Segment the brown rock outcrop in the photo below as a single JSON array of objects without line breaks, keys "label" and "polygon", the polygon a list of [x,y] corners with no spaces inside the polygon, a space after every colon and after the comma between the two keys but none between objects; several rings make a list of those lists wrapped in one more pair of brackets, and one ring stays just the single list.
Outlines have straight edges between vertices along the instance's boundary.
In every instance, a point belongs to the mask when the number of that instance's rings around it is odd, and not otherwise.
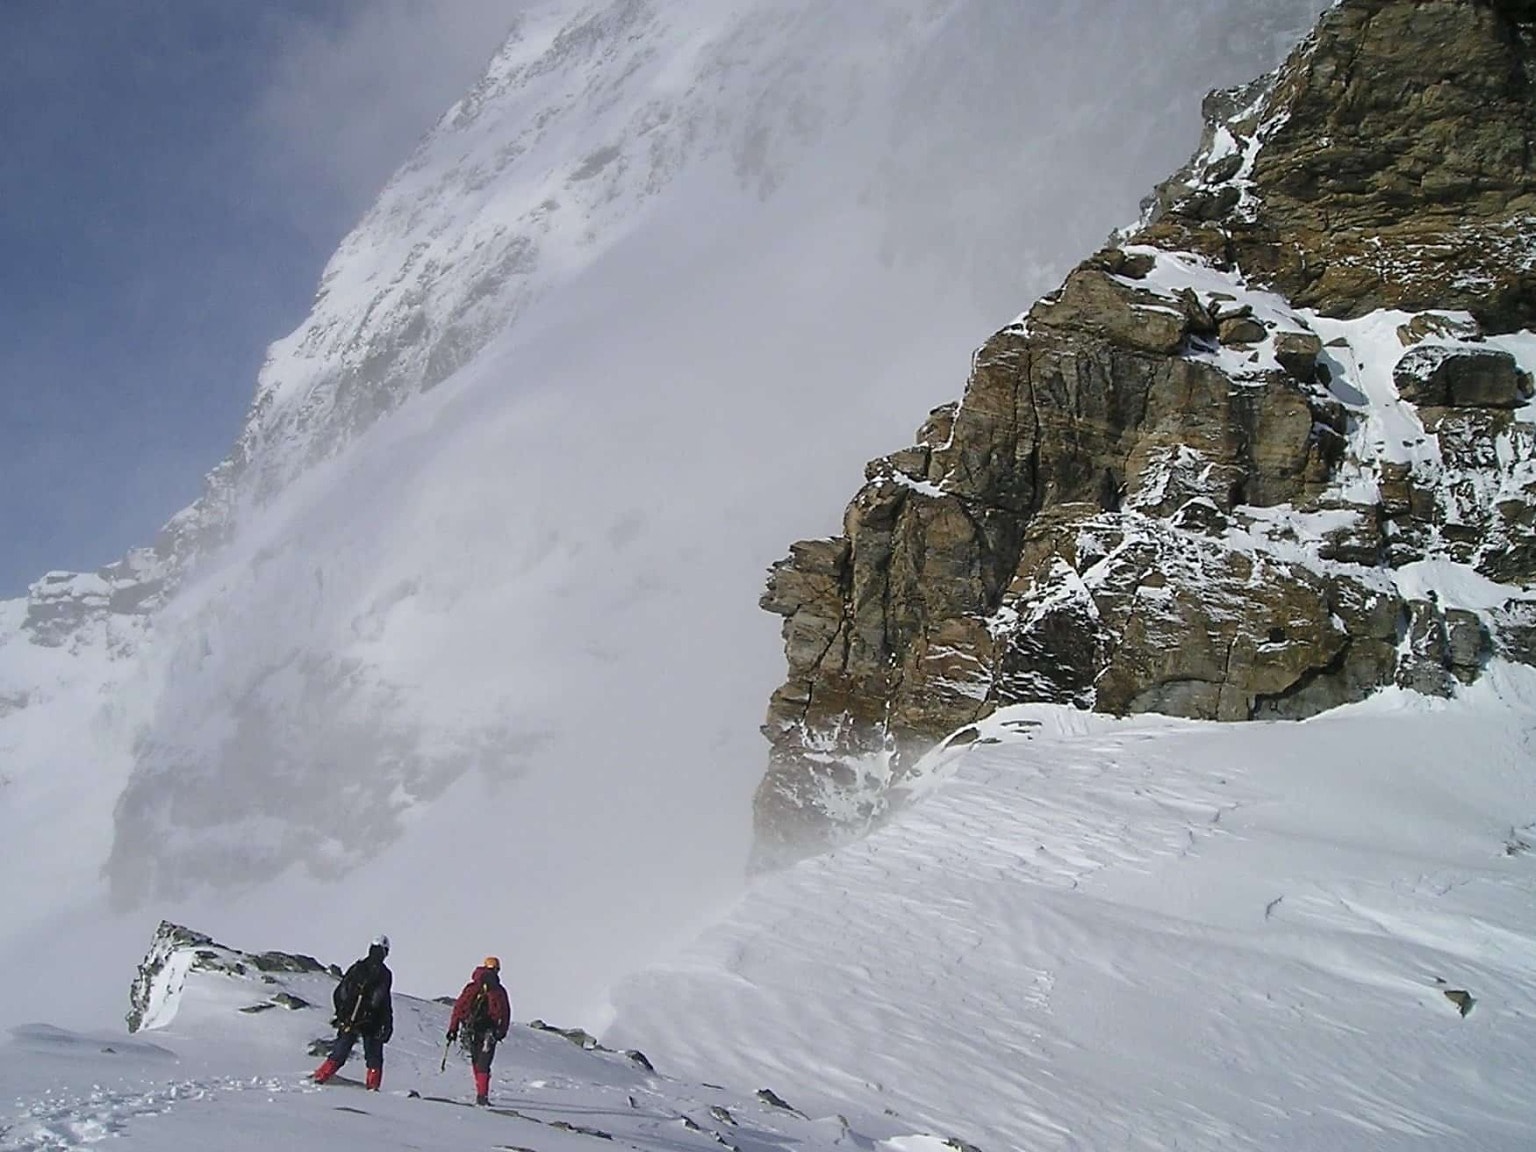
[{"label": "brown rock outcrop", "polygon": [[[1159,244],[1203,253],[1274,286],[1297,304],[1334,316],[1359,316],[1379,308],[1470,310],[1492,332],[1525,327],[1536,301],[1536,240],[1529,223],[1536,206],[1529,147],[1536,136],[1536,109],[1529,94],[1536,49],[1524,6],[1457,0],[1347,0],[1324,13],[1318,28],[1269,86],[1211,97],[1207,117],[1258,148],[1233,167],[1231,154],[1213,154],[1214,135],[1190,167],[1158,190],[1156,218],[1146,235]],[[1213,195],[1239,200],[1230,211],[1212,211]]]},{"label": "brown rock outcrop", "polygon": [[[1207,136],[1194,161],[1150,200],[1146,225],[1075,269],[1060,288],[980,348],[961,403],[934,410],[914,446],[873,462],[836,539],[798,543],[772,573],[762,607],[782,616],[789,675],[769,706],[770,766],[757,795],[758,862],[768,864],[863,830],[882,817],[924,750],[1000,706],[1045,701],[1120,713],[1155,711],[1219,721],[1309,716],[1391,685],[1451,695],[1495,657],[1531,661],[1536,615],[1536,422],[1526,418],[1531,379],[1490,335],[1530,325],[1536,306],[1533,155],[1536,59],[1526,6],[1454,0],[1342,0],[1274,77],[1207,100]],[[1400,592],[1394,569],[1425,558],[1460,563],[1512,588],[1504,608],[1487,614]],[[1366,366],[1345,335],[1324,340],[1318,315],[1349,320],[1389,307],[1420,313],[1400,325],[1398,363]],[[1413,434],[1397,443],[1368,428],[1387,418]]]}]

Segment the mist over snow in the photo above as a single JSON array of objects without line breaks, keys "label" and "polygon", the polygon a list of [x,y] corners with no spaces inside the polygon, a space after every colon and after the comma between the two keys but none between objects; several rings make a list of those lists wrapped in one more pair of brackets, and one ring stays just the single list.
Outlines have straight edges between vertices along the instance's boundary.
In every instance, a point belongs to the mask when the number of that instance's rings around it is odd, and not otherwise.
[{"label": "mist over snow", "polygon": [[1214,0],[997,4],[982,0],[927,0],[868,6],[806,0],[651,5],[625,0],[581,17],[572,3],[532,10],[480,89],[440,124],[331,263],[312,320],[273,349],[222,497],[197,514],[210,545],[150,626],[118,618],[56,650],[14,639],[23,608],[0,604],[0,871],[0,1019],[99,1024],[120,1012],[124,978],[162,914],[221,937],[346,960],[379,930],[394,936],[397,986],[429,996],[452,990],[472,956],[500,952],[522,1016],[602,1025],[613,984],[683,938],[739,890],[765,747],[756,729],[781,666],[776,622],[755,607],[765,569],[792,539],[825,532],[865,458],[906,441],[931,407],[960,394],[971,349],[1134,213],[1140,196],[1190,152],[1203,92],[1272,67],[1324,4]]}]

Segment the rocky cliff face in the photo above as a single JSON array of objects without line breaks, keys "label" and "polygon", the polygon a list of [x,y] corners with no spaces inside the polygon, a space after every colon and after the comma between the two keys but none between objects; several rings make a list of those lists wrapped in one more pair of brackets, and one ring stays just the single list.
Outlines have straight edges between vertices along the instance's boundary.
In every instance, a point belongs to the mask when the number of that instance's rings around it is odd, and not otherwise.
[{"label": "rocky cliff face", "polygon": [[783,616],[788,675],[769,706],[770,765],[756,799],[759,860],[770,863],[864,829],[897,803],[921,753],[1000,706],[1063,701],[1112,713],[1156,711],[1203,719],[1303,718],[1390,686],[1449,696],[1496,658],[1536,663],[1536,414],[1529,371],[1536,363],[1536,246],[1533,233],[1536,39],[1530,5],[1463,0],[1341,0],[1275,75],[1207,99],[1205,138],[1190,164],[1149,199],[1144,218],[978,351],[962,401],[934,410],[910,447],[871,463],[837,538],[799,542],[771,572],[762,607]]}]

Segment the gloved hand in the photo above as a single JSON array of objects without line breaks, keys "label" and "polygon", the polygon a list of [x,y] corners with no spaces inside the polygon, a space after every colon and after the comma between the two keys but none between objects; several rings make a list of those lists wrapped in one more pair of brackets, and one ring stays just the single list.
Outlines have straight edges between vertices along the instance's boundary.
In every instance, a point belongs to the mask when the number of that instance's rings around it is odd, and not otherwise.
[{"label": "gloved hand", "polygon": [[504,1041],[507,1035],[507,1031],[504,1029],[498,1029],[495,1034],[498,1043]]},{"label": "gloved hand", "polygon": [[451,1043],[457,1039],[458,1035],[458,1030],[455,1026],[448,1029],[446,1036],[446,1040]]},{"label": "gloved hand", "polygon": [[380,1042],[384,1044],[389,1043],[392,1037],[392,1024],[382,1029],[379,1035]]}]

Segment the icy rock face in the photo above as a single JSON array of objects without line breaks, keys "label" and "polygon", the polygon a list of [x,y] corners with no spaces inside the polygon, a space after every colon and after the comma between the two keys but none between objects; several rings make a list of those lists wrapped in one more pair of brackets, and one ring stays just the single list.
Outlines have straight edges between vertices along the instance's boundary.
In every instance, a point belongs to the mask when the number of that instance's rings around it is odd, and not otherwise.
[{"label": "icy rock face", "polygon": [[1536,597],[1536,422],[1529,371],[1536,365],[1530,214],[1536,195],[1528,148],[1536,113],[1529,84],[1536,52],[1524,7],[1441,0],[1411,4],[1342,0],[1276,74],[1206,101],[1207,133],[1192,162],[1148,201],[1145,219],[978,350],[962,402],[935,410],[911,447],[872,463],[836,539],[799,542],[772,571],[761,606],[783,617],[788,676],[769,706],[770,765],[756,795],[757,859],[772,864],[865,829],[897,803],[924,750],[1000,706],[1046,700],[1117,713],[1155,711],[1211,720],[1306,717],[1391,685],[1443,696],[1474,680],[1494,656],[1531,663]]},{"label": "icy rock face", "polygon": [[[20,630],[30,642],[45,647],[63,647],[111,629],[112,622],[130,622],[150,616],[163,601],[167,582],[167,567],[152,549],[136,549],[123,559],[92,573],[50,572],[31,585],[24,603],[24,614]],[[126,648],[124,634],[115,647]]]}]

